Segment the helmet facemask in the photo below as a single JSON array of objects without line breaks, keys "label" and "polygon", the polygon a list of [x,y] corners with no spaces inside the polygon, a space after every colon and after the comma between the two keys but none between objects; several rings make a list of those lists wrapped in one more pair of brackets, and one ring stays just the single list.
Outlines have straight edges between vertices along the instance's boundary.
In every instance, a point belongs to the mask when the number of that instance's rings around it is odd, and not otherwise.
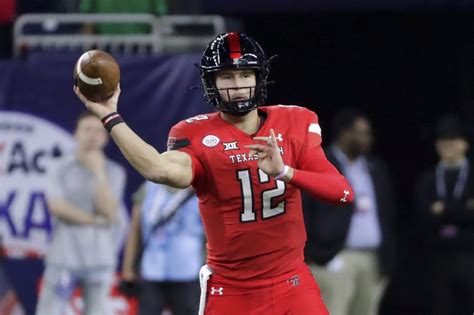
[{"label": "helmet facemask", "polygon": [[[259,77],[258,72],[251,68],[252,71],[255,75],[255,85],[233,87],[217,88],[216,83],[216,72],[212,73],[206,79],[207,90],[213,94],[206,93],[212,103],[217,110],[237,116],[244,116],[258,106],[264,103],[261,80]],[[240,95],[244,97],[244,99],[232,100],[232,92],[237,90],[241,91]]]},{"label": "helmet facemask", "polygon": [[[255,97],[255,86],[249,86],[247,87],[237,87],[224,88],[218,89],[218,102],[216,108],[221,111],[227,113],[237,116],[243,116],[258,106]],[[247,99],[240,100],[234,101],[227,101],[223,99],[221,93],[227,93],[227,99],[229,100],[231,99],[230,90],[248,90],[248,95]]]}]

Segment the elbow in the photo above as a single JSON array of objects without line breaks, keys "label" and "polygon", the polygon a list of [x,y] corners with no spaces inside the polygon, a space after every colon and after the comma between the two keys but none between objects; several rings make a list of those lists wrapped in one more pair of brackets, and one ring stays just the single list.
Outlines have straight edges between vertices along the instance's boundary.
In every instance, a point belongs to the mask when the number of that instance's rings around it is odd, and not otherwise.
[{"label": "elbow", "polygon": [[179,179],[176,175],[176,173],[171,169],[160,168],[162,169],[151,170],[145,174],[142,174],[146,180],[156,183],[170,186],[176,188],[183,189],[189,187],[190,184],[183,180],[177,180]]},{"label": "elbow", "polygon": [[166,181],[169,176],[167,170],[158,166],[153,166],[155,167],[150,167],[140,172],[143,177],[148,181],[150,181],[156,183],[162,184]]},{"label": "elbow", "polygon": [[155,182],[153,183],[163,184],[168,181],[169,176],[168,172],[164,169],[158,168],[152,168],[142,172],[142,176],[148,181]]},{"label": "elbow", "polygon": [[[168,175],[167,176],[167,171],[165,167],[163,167],[162,162],[161,156],[155,151],[150,153],[150,157],[145,159],[145,158],[140,159],[135,168],[146,180],[157,183],[162,183]],[[156,153],[155,155],[151,153]]]}]

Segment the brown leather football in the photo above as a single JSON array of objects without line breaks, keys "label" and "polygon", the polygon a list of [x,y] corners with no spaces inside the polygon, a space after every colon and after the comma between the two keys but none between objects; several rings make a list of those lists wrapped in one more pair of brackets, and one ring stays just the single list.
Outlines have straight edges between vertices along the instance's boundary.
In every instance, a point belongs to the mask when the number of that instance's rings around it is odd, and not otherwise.
[{"label": "brown leather football", "polygon": [[109,54],[100,50],[90,50],[81,55],[76,64],[74,71],[74,81],[84,96],[90,100],[98,102],[106,100],[112,96],[115,91],[120,80],[120,71],[119,66],[113,57]]}]

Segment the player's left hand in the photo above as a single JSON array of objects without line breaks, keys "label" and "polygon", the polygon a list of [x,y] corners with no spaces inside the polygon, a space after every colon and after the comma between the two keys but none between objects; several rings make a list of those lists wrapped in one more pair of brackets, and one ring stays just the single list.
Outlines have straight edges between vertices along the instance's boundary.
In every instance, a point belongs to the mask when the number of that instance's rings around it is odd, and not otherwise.
[{"label": "player's left hand", "polygon": [[273,129],[270,129],[270,137],[255,137],[252,139],[263,142],[262,144],[258,143],[244,146],[247,148],[252,150],[250,154],[252,155],[257,154],[258,156],[258,167],[269,176],[274,177],[280,174],[283,170],[285,166],[277,143],[275,134]]}]

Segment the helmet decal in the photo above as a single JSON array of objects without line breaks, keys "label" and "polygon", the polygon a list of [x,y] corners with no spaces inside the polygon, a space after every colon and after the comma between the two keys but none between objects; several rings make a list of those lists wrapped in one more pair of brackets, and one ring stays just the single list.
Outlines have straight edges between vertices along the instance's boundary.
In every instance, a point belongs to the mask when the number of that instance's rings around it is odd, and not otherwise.
[{"label": "helmet decal", "polygon": [[230,32],[232,33],[228,33],[228,35],[230,58],[234,60],[234,61],[239,58],[241,57],[241,51],[239,34],[235,32]]}]

